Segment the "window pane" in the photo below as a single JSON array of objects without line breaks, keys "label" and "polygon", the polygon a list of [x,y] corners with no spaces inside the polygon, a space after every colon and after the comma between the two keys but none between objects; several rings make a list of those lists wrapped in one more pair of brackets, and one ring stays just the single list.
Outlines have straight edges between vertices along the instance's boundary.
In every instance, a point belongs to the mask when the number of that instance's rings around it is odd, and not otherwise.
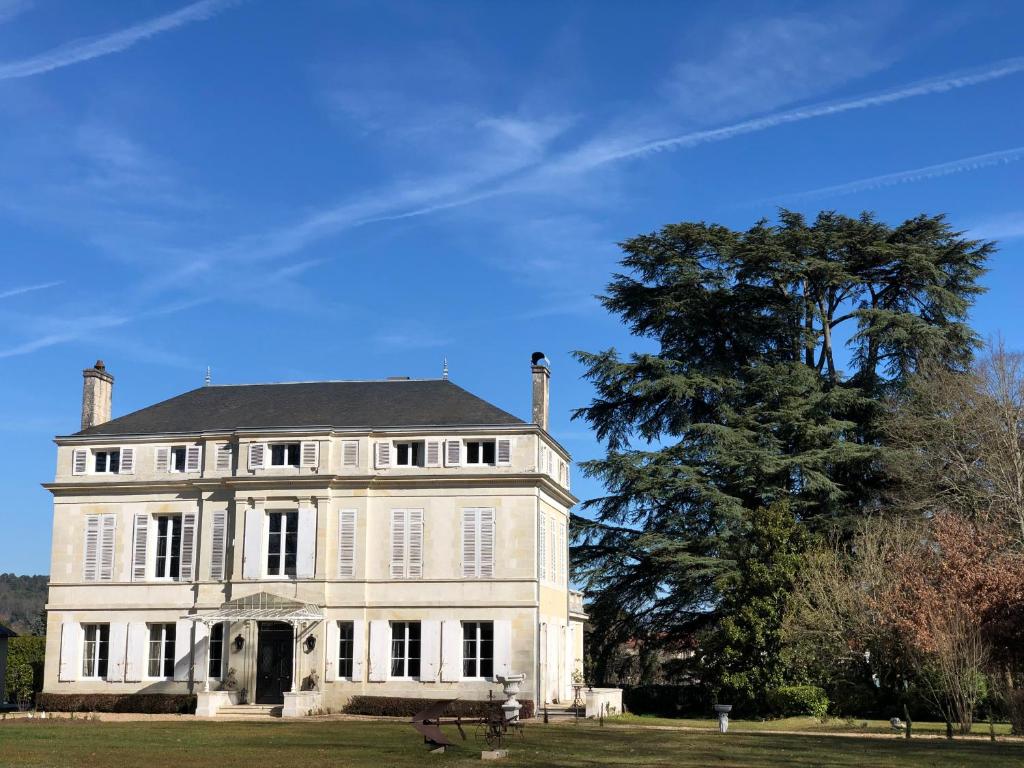
[{"label": "window pane", "polygon": [[106,472],[107,466],[107,456],[106,452],[95,452],[95,470],[97,473]]},{"label": "window pane", "polygon": [[490,441],[482,443],[482,463],[491,464],[495,464],[495,444],[493,441]]},{"label": "window pane", "polygon": [[96,676],[101,677],[106,677],[108,668],[109,630],[109,625],[99,625],[97,655]]},{"label": "window pane", "polygon": [[408,668],[407,675],[410,677],[418,677],[420,673],[420,622],[408,622],[408,645],[407,649],[408,661]]},{"label": "window pane", "polygon": [[396,447],[397,451],[397,465],[406,465],[410,464],[410,444],[406,443],[398,443]]},{"label": "window pane", "polygon": [[119,451],[110,451],[108,457],[108,467],[110,472],[115,473],[119,472]]},{"label": "window pane", "polygon": [[175,644],[175,640],[176,628],[175,624],[164,625],[165,636],[164,649],[164,677],[173,678],[174,672]]},{"label": "window pane", "polygon": [[149,654],[148,659],[148,668],[147,673],[149,677],[159,677],[161,672],[162,654],[162,625],[155,624],[150,626]]},{"label": "window pane", "polygon": [[185,472],[186,456],[186,449],[183,447],[177,447],[172,449],[173,465],[173,470],[177,472]]},{"label": "window pane", "polygon": [[209,639],[209,664],[208,675],[212,678],[220,678],[222,675],[222,664],[224,632],[224,627],[223,623],[216,623],[211,628]]},{"label": "window pane", "polygon": [[475,464],[480,462],[480,442],[466,442],[467,452],[467,463],[471,463]]},{"label": "window pane", "polygon": [[338,673],[339,677],[352,677],[353,655],[353,636],[354,634],[352,622],[341,622],[339,625],[339,650]]},{"label": "window pane", "polygon": [[295,443],[296,444],[288,444],[285,446],[287,450],[287,464],[290,466],[299,467],[299,444]]},{"label": "window pane", "polygon": [[174,578],[179,578],[181,537],[181,518],[176,516],[169,518],[169,526],[171,535],[169,546],[169,577]]},{"label": "window pane", "polygon": [[269,529],[271,533],[279,533],[281,529],[281,525],[282,517],[281,513],[270,513],[269,518]]}]

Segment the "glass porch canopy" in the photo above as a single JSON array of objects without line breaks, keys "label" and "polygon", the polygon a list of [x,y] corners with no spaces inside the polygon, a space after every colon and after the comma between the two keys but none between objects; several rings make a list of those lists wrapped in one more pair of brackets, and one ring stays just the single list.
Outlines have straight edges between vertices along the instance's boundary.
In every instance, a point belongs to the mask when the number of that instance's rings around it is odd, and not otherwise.
[{"label": "glass porch canopy", "polygon": [[264,592],[242,597],[227,602],[212,611],[184,616],[181,618],[208,624],[223,622],[233,622],[249,620],[262,621],[277,621],[291,624],[295,626],[318,622],[324,619],[323,611],[320,606],[304,603]]}]

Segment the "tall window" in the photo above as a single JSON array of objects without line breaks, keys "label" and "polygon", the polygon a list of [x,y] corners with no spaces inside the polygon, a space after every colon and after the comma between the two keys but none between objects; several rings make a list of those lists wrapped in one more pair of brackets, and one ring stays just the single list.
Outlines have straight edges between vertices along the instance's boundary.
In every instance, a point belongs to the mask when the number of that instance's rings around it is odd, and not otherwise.
[{"label": "tall window", "polygon": [[487,441],[466,441],[466,464],[487,464],[491,465],[495,464],[495,459],[496,453],[495,449],[496,445],[494,440]]},{"label": "tall window", "polygon": [[94,471],[97,473],[118,473],[120,470],[120,449],[112,449],[110,450],[104,450],[94,451]]},{"label": "tall window", "polygon": [[174,674],[175,645],[176,626],[174,623],[149,625],[150,633],[149,637],[148,678],[173,678]]},{"label": "tall window", "polygon": [[178,473],[183,473],[186,469],[186,447],[181,446],[171,448],[171,454],[170,471]]},{"label": "tall window", "polygon": [[463,676],[469,678],[489,678],[493,676],[493,639],[494,635],[493,622],[463,622]]},{"label": "tall window", "polygon": [[339,622],[338,677],[351,678],[353,674],[354,642],[354,627],[353,622]]},{"label": "tall window", "polygon": [[395,443],[396,466],[423,466],[423,441],[414,441],[412,442],[401,442]]},{"label": "tall window", "polygon": [[109,624],[87,624],[82,626],[84,631],[84,643],[82,659],[82,676],[90,678],[103,678],[107,676],[108,662]]},{"label": "tall window", "polygon": [[209,637],[209,663],[208,676],[212,679],[221,679],[223,672],[224,646],[224,622],[218,622],[211,627]]},{"label": "tall window", "polygon": [[156,517],[157,527],[157,543],[155,565],[155,578],[178,579],[180,572],[181,532],[181,517],[177,515],[162,515]]},{"label": "tall window", "polygon": [[269,520],[267,550],[267,576],[296,576],[298,511],[268,513]]},{"label": "tall window", "polygon": [[271,466],[286,466],[299,467],[300,463],[300,443],[279,443],[270,445],[271,457]]},{"label": "tall window", "polygon": [[391,662],[391,676],[402,678],[418,678],[420,673],[420,622],[391,622],[392,645]]}]

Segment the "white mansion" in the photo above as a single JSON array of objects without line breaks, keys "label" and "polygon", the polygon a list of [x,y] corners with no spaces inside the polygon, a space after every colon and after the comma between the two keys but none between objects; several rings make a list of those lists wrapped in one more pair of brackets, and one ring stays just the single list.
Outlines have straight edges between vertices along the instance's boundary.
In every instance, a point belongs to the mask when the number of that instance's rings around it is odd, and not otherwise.
[{"label": "white mansion", "polygon": [[81,431],[58,439],[56,480],[45,485],[55,499],[44,692],[50,693],[199,693],[202,715],[229,703],[284,704],[285,715],[342,706],[353,696],[484,699],[494,689],[495,676],[524,673],[521,697],[541,703],[572,700],[571,676],[582,667],[582,599],[568,588],[568,511],[576,501],[569,489],[570,455],[547,433],[549,370],[534,359],[532,424],[523,421],[444,380],[339,381],[202,387],[111,421],[112,377],[100,362],[85,371]]}]

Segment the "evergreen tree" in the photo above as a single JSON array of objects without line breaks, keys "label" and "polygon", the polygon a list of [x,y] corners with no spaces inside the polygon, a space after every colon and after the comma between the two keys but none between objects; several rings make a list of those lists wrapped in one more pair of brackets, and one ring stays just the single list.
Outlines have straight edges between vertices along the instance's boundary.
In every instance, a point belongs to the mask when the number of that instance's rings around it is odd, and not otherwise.
[{"label": "evergreen tree", "polygon": [[625,273],[614,276],[602,304],[656,349],[623,357],[613,348],[599,353],[577,352],[597,396],[574,416],[588,422],[606,447],[605,457],[583,464],[585,473],[602,481],[608,494],[585,504],[594,519],[576,518],[575,566],[596,601],[594,613],[608,620],[594,635],[659,637],[671,642],[718,618],[722,585],[737,575],[734,541],[753,511],[783,500],[801,526],[846,525],[877,506],[887,484],[882,467],[884,404],[924,362],[960,372],[969,366],[977,338],[965,321],[993,244],[963,239],[941,216],[920,216],[893,227],[865,213],[856,219],[825,211],[810,224],[799,214],[781,210],[778,223],[760,222],[745,232],[703,223],[679,223],[622,243]]}]

